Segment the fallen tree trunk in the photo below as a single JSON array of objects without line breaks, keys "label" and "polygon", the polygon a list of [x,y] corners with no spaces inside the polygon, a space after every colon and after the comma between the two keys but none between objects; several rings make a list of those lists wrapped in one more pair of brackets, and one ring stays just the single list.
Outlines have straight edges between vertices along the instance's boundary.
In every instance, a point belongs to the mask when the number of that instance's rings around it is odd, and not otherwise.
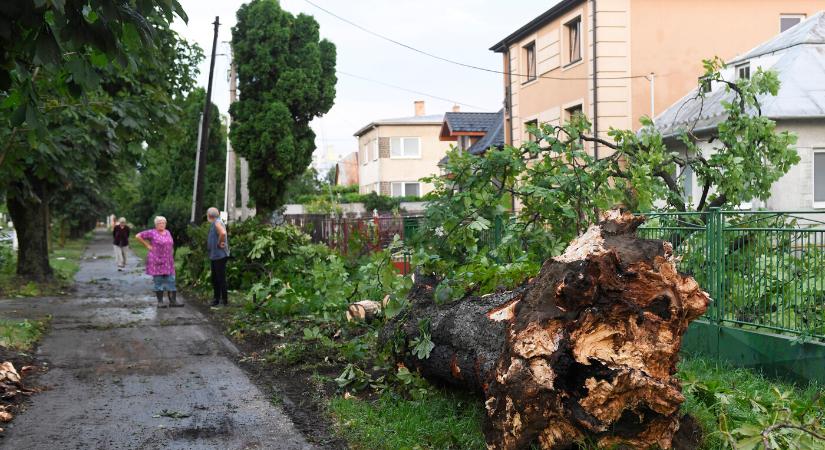
[{"label": "fallen tree trunk", "polygon": [[[570,245],[562,255],[546,261],[537,277],[516,290],[479,297],[470,297],[445,305],[436,305],[433,295],[438,279],[419,275],[409,296],[412,306],[409,312],[389,322],[382,332],[384,342],[394,342],[404,363],[427,378],[479,391],[486,400],[487,421],[485,431],[489,448],[516,449],[536,444],[545,449],[565,448],[586,438],[603,448],[619,443],[640,449],[655,445],[668,449],[679,426],[679,408],[684,399],[675,372],[681,340],[690,322],[705,312],[710,298],[691,277],[677,273],[669,242],[636,238],[635,230],[645,219],[611,210],[600,224],[592,227]],[[409,352],[413,342],[427,332],[434,345],[429,357],[421,360]]]}]

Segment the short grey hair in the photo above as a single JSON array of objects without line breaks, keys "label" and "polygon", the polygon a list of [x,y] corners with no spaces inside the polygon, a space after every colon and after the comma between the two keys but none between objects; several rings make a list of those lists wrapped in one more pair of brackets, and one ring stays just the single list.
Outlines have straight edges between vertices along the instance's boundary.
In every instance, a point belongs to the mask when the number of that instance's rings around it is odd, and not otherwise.
[{"label": "short grey hair", "polygon": [[220,216],[220,211],[215,207],[209,207],[207,211],[207,216],[212,218],[216,218]]},{"label": "short grey hair", "polygon": [[154,219],[154,224],[156,225],[161,222],[167,223],[167,219],[163,216],[156,216]]},{"label": "short grey hair", "polygon": [[119,223],[125,223],[127,222],[125,218],[126,217],[120,217],[118,220]]}]

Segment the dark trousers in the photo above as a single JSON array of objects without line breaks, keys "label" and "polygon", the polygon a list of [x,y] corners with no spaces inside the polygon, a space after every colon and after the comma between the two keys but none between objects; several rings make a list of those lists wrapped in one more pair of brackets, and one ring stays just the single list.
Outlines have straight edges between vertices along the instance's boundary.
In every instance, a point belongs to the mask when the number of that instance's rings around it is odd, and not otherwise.
[{"label": "dark trousers", "polygon": [[226,278],[226,269],[228,258],[226,257],[216,260],[211,260],[211,278],[213,289],[213,300],[219,300],[225,303],[228,301],[228,290]]}]

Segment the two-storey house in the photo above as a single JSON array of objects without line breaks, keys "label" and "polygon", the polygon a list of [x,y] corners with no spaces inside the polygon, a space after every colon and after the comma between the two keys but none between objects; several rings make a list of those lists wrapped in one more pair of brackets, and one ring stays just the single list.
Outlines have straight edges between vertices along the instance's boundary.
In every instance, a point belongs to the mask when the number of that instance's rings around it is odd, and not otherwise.
[{"label": "two-storey house", "polygon": [[[824,0],[563,0],[547,11],[498,42],[490,49],[503,55],[505,102],[505,139],[508,144],[518,145],[527,138],[527,126],[541,122],[558,124],[578,112],[584,113],[592,122],[594,131],[604,138],[609,128],[638,129],[641,116],[654,117],[696,85],[699,76],[703,74],[702,60],[716,56],[728,60],[791,27],[825,7]],[[607,149],[595,146],[588,149],[597,155],[607,153]]]},{"label": "two-storey house", "polygon": [[448,146],[439,141],[439,136],[444,114],[426,115],[424,101],[415,101],[415,116],[377,120],[361,128],[354,134],[358,141],[359,153],[358,157],[359,171],[358,176],[360,193],[374,192],[384,195],[397,197],[412,196],[422,196],[432,189],[431,184],[421,182],[420,179],[438,173],[438,162],[446,153]]}]

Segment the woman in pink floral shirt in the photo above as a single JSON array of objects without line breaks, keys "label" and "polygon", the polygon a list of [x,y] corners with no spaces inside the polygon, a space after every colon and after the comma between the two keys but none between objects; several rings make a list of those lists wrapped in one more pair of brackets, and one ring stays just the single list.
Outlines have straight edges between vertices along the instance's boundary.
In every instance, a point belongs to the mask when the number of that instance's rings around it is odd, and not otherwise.
[{"label": "woman in pink floral shirt", "polygon": [[138,233],[135,238],[149,250],[146,260],[146,273],[154,278],[154,290],[156,294],[159,308],[165,307],[163,300],[163,291],[167,291],[170,307],[185,306],[177,302],[176,295],[174,259],[174,243],[171,233],[166,229],[167,221],[162,215],[154,218],[155,228]]}]

